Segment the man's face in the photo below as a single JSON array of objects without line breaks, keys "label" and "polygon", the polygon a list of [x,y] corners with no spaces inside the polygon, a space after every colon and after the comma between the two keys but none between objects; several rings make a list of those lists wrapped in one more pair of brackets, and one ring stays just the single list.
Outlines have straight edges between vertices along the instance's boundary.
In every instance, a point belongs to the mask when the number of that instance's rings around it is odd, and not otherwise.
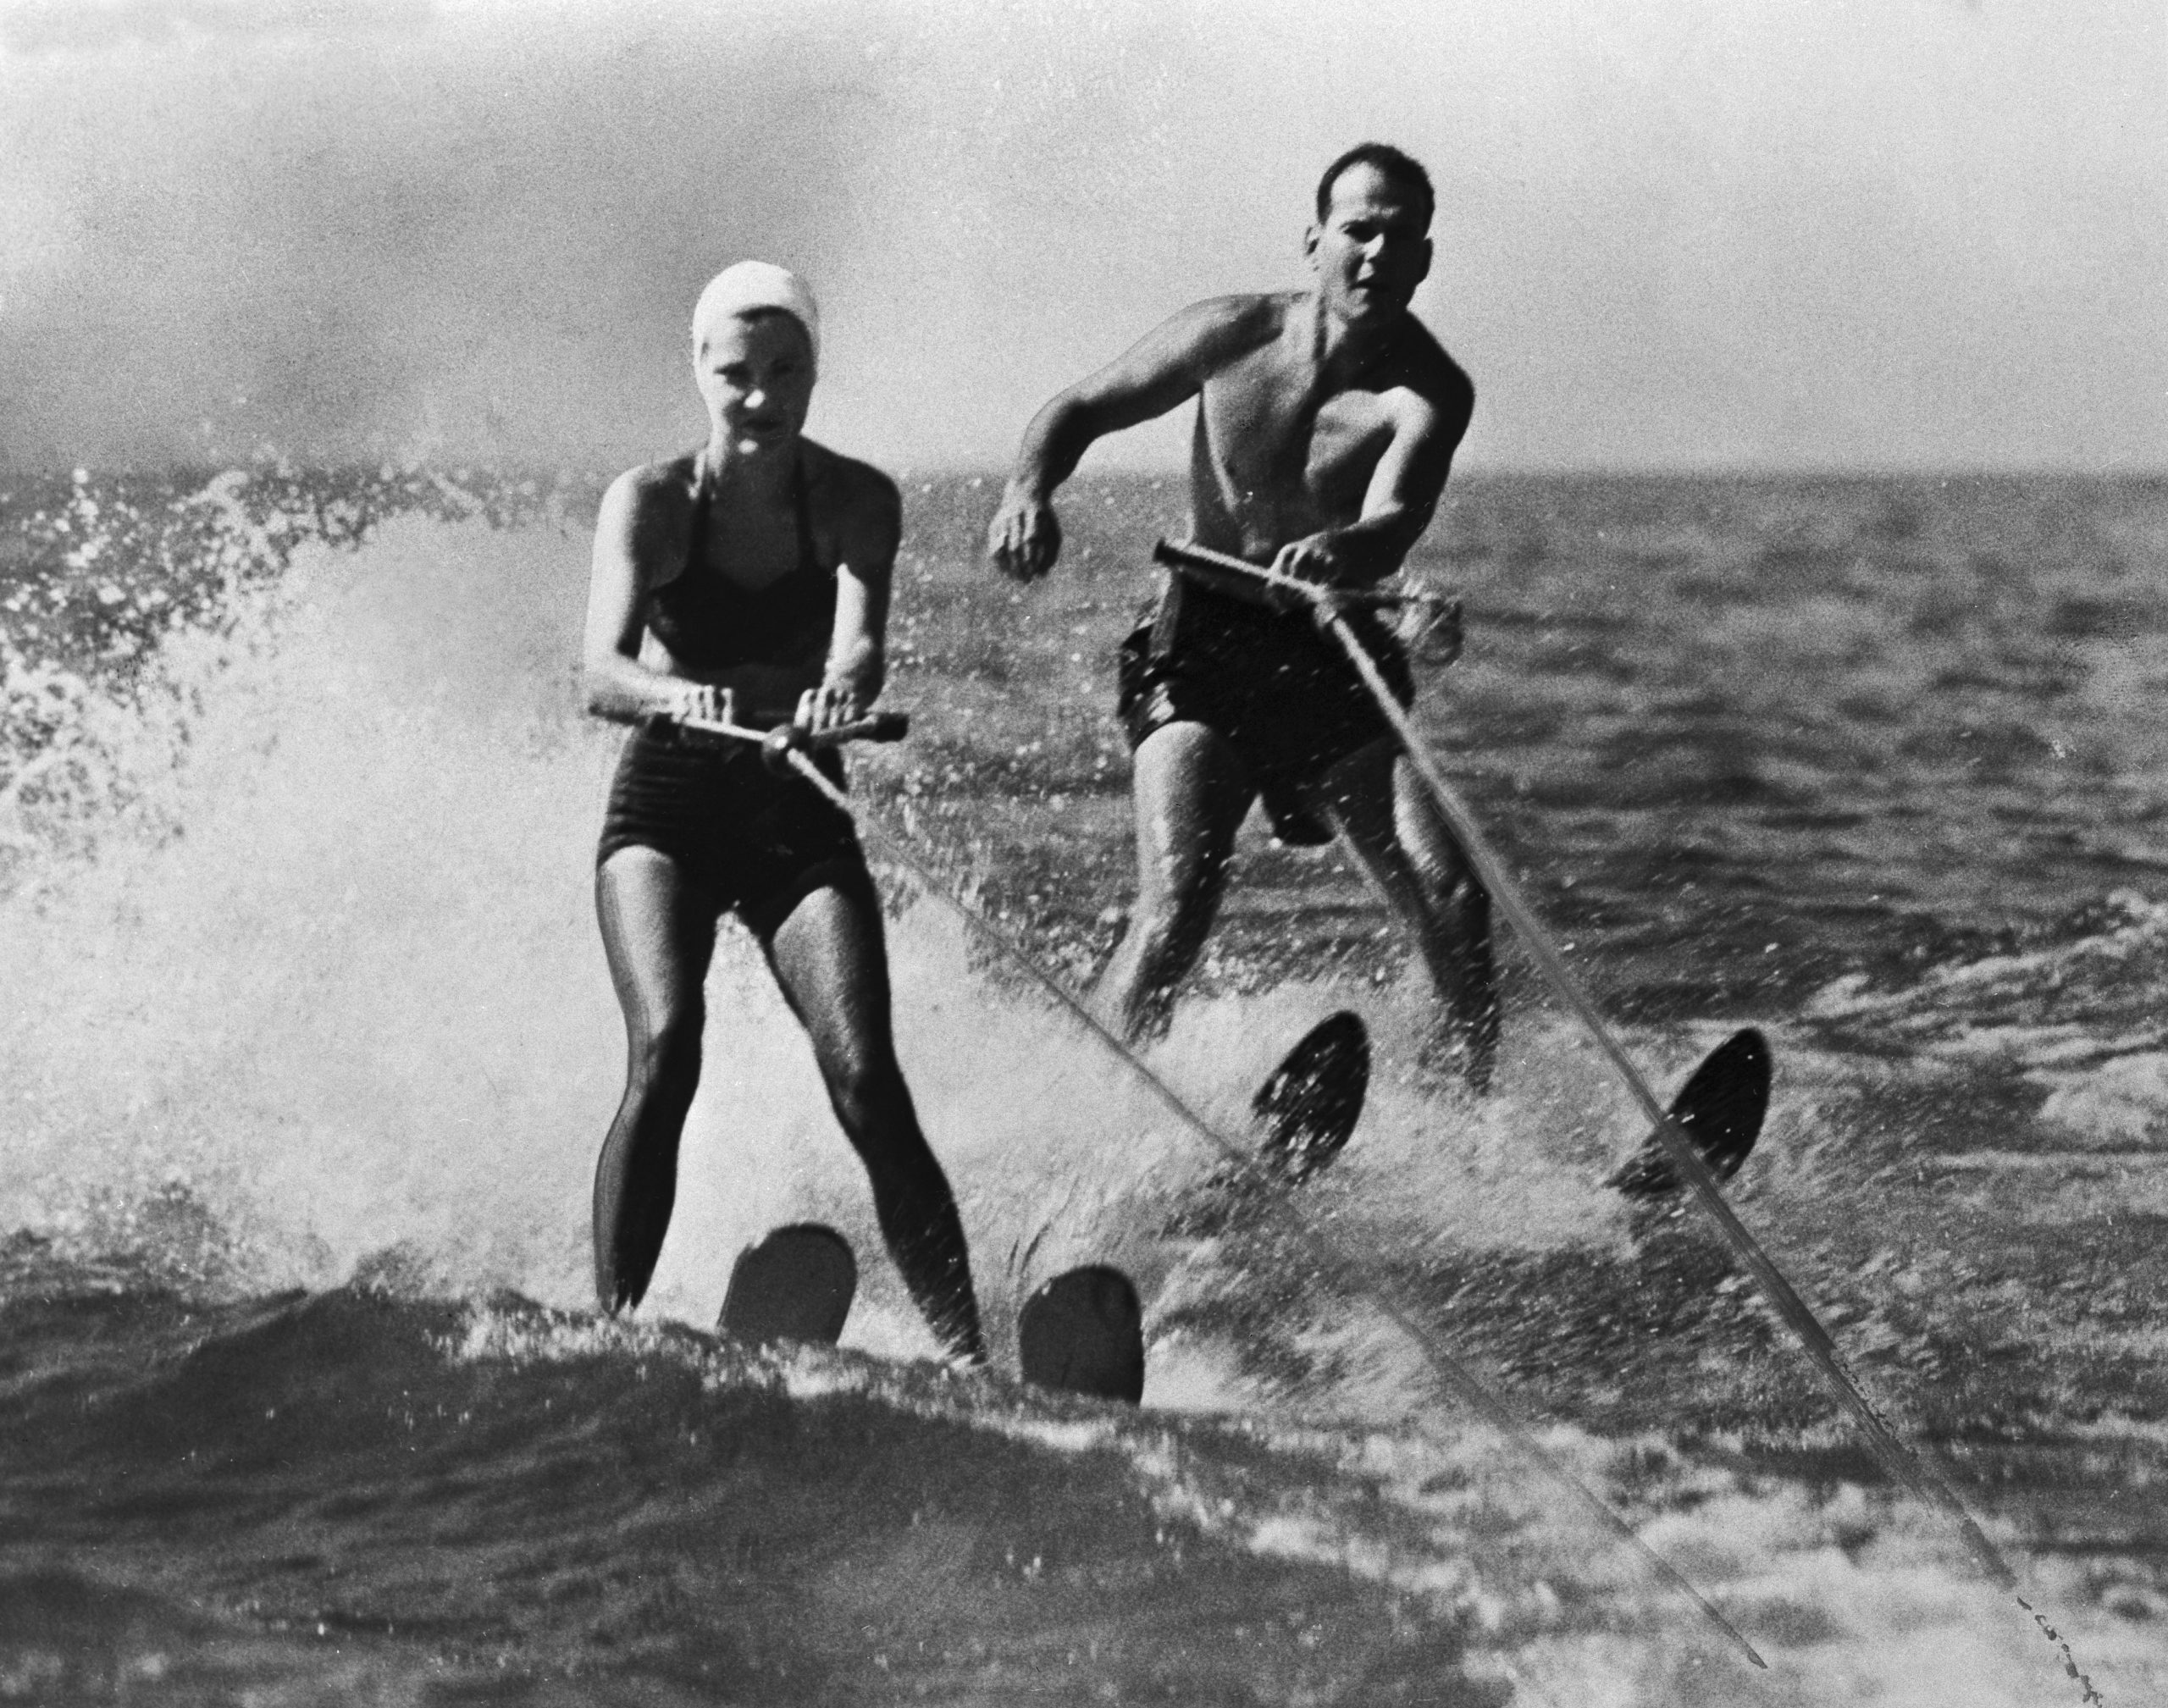
[{"label": "man's face", "polygon": [[809,412],[816,369],[809,337],[803,325],[788,313],[765,312],[723,320],[694,355],[695,379],[713,421],[736,455],[757,456],[792,443],[802,430]]},{"label": "man's face", "polygon": [[1332,185],[1329,209],[1323,224],[1309,228],[1305,251],[1317,275],[1320,296],[1336,317],[1356,324],[1404,312],[1430,268],[1432,252],[1424,206],[1421,195],[1367,163],[1358,163],[1341,174]]}]

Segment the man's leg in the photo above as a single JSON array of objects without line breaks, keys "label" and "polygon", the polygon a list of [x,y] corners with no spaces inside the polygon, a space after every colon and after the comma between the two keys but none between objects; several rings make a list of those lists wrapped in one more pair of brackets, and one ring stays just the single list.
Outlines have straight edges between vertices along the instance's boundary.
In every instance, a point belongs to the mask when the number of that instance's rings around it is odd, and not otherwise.
[{"label": "man's leg", "polygon": [[1381,738],[1336,764],[1304,797],[1333,823],[1414,937],[1438,998],[1441,1013],[1433,1042],[1479,1092],[1489,1085],[1498,1040],[1500,1016],[1491,948],[1489,898],[1410,766],[1390,738]]},{"label": "man's leg", "polygon": [[1092,1005],[1109,1028],[1130,1042],[1165,1025],[1174,988],[1193,965],[1203,945],[1224,889],[1233,839],[1253,794],[1246,767],[1225,738],[1201,722],[1177,721],[1156,729],[1137,747],[1132,759],[1138,891],[1127,930],[1098,982]]},{"label": "man's leg", "polygon": [[622,1101],[598,1160],[593,1197],[593,1246],[597,1302],[609,1313],[639,1303],[657,1261],[673,1208],[679,1138],[700,1075],[704,982],[714,942],[716,911],[671,858],[650,847],[622,848],[602,865],[596,880],[598,912],[610,970],[623,1014],[628,1042],[627,1081]]},{"label": "man's leg", "polygon": [[916,1304],[950,1354],[979,1364],[985,1356],[963,1231],[950,1186],[921,1131],[893,1044],[888,973],[879,905],[866,887],[832,885],[813,890],[791,910],[766,946],[770,965],[793,1011],[805,1025],[838,1120],[866,1167],[884,1239]]}]

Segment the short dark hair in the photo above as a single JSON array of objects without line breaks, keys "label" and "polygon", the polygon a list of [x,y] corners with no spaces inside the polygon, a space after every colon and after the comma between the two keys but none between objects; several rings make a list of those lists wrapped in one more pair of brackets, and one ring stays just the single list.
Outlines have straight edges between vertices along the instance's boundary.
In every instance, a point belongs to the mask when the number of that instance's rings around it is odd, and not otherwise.
[{"label": "short dark hair", "polygon": [[1420,194],[1426,226],[1435,216],[1437,199],[1430,176],[1422,164],[1406,152],[1389,144],[1366,141],[1346,151],[1328,166],[1319,183],[1316,194],[1316,218],[1321,225],[1330,216],[1333,188],[1341,176],[1357,166],[1368,165],[1381,175]]}]

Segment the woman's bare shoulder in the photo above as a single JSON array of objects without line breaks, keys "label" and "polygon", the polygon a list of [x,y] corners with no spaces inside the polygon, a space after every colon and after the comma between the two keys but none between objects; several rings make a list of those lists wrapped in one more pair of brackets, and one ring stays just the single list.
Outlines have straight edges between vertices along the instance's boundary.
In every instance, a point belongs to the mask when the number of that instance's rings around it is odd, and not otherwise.
[{"label": "woman's bare shoulder", "polygon": [[857,550],[893,552],[900,528],[901,499],[895,481],[879,468],[806,439],[800,441],[810,505],[818,527],[851,544]]},{"label": "woman's bare shoulder", "polygon": [[871,463],[844,455],[808,438],[800,440],[810,497],[848,510],[895,508],[899,503],[897,484],[891,477]]},{"label": "woman's bare shoulder", "polygon": [[607,488],[602,502],[605,510],[615,509],[629,518],[641,518],[658,508],[681,509],[690,503],[694,494],[695,454],[687,453],[632,467],[618,476]]},{"label": "woman's bare shoulder", "polygon": [[683,546],[693,508],[696,457],[689,453],[630,468],[617,478],[604,492],[596,516],[596,564],[618,564],[639,588],[651,589],[675,578],[683,567]]}]

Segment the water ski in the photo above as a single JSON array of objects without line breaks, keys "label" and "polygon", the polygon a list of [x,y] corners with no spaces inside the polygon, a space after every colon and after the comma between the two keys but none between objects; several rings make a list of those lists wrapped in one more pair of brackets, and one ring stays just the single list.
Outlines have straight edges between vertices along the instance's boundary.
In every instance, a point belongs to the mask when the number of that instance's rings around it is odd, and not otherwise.
[{"label": "water ski", "polygon": [[1262,1150],[1266,1160],[1296,1184],[1308,1179],[1326,1167],[1349,1141],[1362,1113],[1370,1070],[1370,1051],[1366,1026],[1356,1014],[1341,1010],[1329,1016],[1308,1032],[1265,1081],[1253,1101],[1253,1112],[1264,1130]]},{"label": "water ski", "polygon": [[756,1346],[791,1340],[832,1346],[841,1335],[854,1293],[858,1270],[849,1244],[830,1227],[810,1223],[783,1226],[741,1252],[733,1266],[718,1325],[719,1332]]},{"label": "water ski", "polygon": [[[1736,1174],[1754,1146],[1765,1117],[1772,1077],[1771,1053],[1763,1034],[1749,1027],[1735,1033],[1702,1060],[1670,1106],[1670,1114],[1692,1141],[1719,1182]],[[1637,1152],[1605,1182],[1631,1198],[1654,1198],[1676,1191],[1684,1186],[1653,1132]]]},{"label": "water ski", "polygon": [[1102,1265],[1070,1270],[1040,1286],[1025,1304],[1017,1323],[1020,1371],[1026,1381],[1051,1389],[1135,1403],[1141,1398],[1144,1379],[1144,1353],[1141,1329],[1141,1308],[1134,1286],[1120,1271]]}]

